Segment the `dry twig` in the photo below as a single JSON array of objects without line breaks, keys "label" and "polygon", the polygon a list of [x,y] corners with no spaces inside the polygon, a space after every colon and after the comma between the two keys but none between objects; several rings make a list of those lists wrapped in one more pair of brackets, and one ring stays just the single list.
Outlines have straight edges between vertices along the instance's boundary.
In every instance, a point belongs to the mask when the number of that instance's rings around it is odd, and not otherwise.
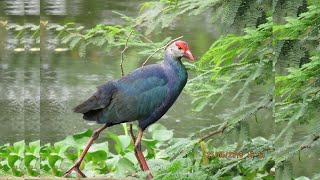
[{"label": "dry twig", "polygon": [[120,65],[121,71],[122,76],[124,76],[123,64],[124,60],[124,53],[128,47],[128,43],[129,39],[133,32],[133,29],[128,36],[126,40],[126,43],[124,48],[122,52],[121,53],[121,61]]},{"label": "dry twig", "polygon": [[165,50],[171,43],[184,37],[182,36],[179,37],[172,40],[164,46],[157,49],[146,59],[142,65],[143,67],[149,60],[150,59],[159,51],[163,49]]},{"label": "dry twig", "polygon": [[310,143],[305,144],[300,146],[300,151],[306,148],[311,148],[314,142],[318,140],[319,138],[320,140],[320,135],[314,135],[314,137],[308,142]]},{"label": "dry twig", "polygon": [[[128,36],[126,40],[126,43],[124,48],[121,53],[121,61],[120,65],[121,71],[122,76],[124,76],[123,64],[124,60],[124,53],[128,47],[128,43],[129,39],[133,32],[133,29]],[[133,141],[133,145],[135,142],[135,137],[133,133],[132,127],[132,123],[130,123],[129,126],[130,126],[129,131]],[[136,150],[134,149],[136,157],[137,157],[137,155]],[[139,162],[140,165],[141,167],[141,163]],[[139,159],[140,158],[137,158],[138,160],[139,161]]]}]

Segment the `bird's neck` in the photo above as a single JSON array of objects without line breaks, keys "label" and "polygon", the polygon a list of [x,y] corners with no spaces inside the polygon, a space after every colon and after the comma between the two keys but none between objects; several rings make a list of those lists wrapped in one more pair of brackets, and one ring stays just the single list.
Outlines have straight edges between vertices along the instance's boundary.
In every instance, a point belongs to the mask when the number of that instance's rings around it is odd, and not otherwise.
[{"label": "bird's neck", "polygon": [[168,53],[165,53],[164,56],[164,62],[169,63],[171,65],[179,65],[177,64],[182,65],[181,58],[182,57],[176,58],[178,57],[172,57],[172,55]]},{"label": "bird's neck", "polygon": [[169,67],[171,71],[172,75],[172,76],[179,77],[180,80],[185,80],[187,77],[187,72],[184,66],[181,61],[181,57],[179,58],[174,58],[169,54],[165,53],[164,58],[164,62],[165,66]]},{"label": "bird's neck", "polygon": [[181,56],[180,58],[172,57],[170,54],[166,53],[165,52],[164,59],[164,63],[169,66],[175,69],[175,71],[179,71],[184,69],[184,66],[181,61]]}]

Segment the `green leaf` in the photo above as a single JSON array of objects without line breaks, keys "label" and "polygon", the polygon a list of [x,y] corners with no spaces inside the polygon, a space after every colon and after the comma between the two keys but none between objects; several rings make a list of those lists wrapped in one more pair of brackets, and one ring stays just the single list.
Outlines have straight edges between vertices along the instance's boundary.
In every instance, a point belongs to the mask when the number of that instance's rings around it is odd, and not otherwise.
[{"label": "green leaf", "polygon": [[130,175],[137,171],[136,170],[134,167],[134,165],[131,161],[126,158],[120,158],[116,166],[115,176],[118,177],[127,177],[125,176]]},{"label": "green leaf", "polygon": [[80,139],[84,137],[91,137],[93,133],[93,131],[91,130],[86,130],[86,131],[79,133],[73,135],[72,137],[76,140]]},{"label": "green leaf", "polygon": [[121,142],[118,136],[118,135],[115,134],[109,131],[107,131],[106,134],[107,137],[110,138],[115,141],[115,143],[114,147],[117,153],[120,154],[122,151],[122,147]]},{"label": "green leaf", "polygon": [[87,46],[85,42],[81,42],[81,43],[79,47],[79,56],[82,58],[86,56],[86,46]]},{"label": "green leaf", "polygon": [[168,130],[155,130],[154,132],[153,130],[152,137],[154,139],[160,141],[167,141],[171,139],[172,139],[173,135],[173,132]]},{"label": "green leaf", "polygon": [[48,158],[48,162],[51,168],[56,168],[55,164],[56,164],[57,161],[63,159],[61,157],[57,155],[52,153],[52,155],[51,153],[49,157]]},{"label": "green leaf", "polygon": [[164,130],[168,129],[164,126],[160,124],[156,123],[154,124],[153,124],[148,128],[148,132],[152,133],[157,130]]},{"label": "green leaf", "polygon": [[19,156],[15,154],[10,153],[10,155],[8,157],[8,164],[10,168],[16,168],[15,164],[19,159],[20,161],[20,156]]},{"label": "green leaf", "polygon": [[121,145],[121,146],[122,151],[126,151],[124,150],[128,149],[129,146],[131,142],[132,141],[130,136],[125,135],[122,135],[118,136],[118,137],[120,141]]},{"label": "green leaf", "polygon": [[40,151],[40,140],[36,140],[38,141],[30,142],[29,145],[29,152],[33,153],[33,155],[38,155]]},{"label": "green leaf", "polygon": [[37,160],[38,158],[32,154],[28,153],[26,153],[24,157],[25,167],[29,167],[31,163],[33,160]]},{"label": "green leaf", "polygon": [[91,145],[90,149],[87,151],[90,152],[103,151],[107,152],[109,151],[108,148],[108,143],[107,141],[105,142],[99,143],[95,143]]},{"label": "green leaf", "polygon": [[20,157],[22,157],[24,153],[24,148],[25,144],[24,141],[21,141],[14,143],[13,146],[14,149],[13,152],[17,153]]}]

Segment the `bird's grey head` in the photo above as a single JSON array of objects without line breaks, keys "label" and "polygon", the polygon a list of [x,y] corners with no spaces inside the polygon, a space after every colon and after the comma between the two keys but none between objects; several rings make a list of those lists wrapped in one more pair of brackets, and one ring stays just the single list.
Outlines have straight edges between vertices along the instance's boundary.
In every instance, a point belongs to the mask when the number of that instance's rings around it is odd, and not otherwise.
[{"label": "bird's grey head", "polygon": [[183,57],[184,57],[193,61],[194,61],[194,57],[189,48],[188,44],[186,42],[182,41],[176,41],[170,45],[166,48],[166,53],[170,56],[175,59],[179,59]]}]

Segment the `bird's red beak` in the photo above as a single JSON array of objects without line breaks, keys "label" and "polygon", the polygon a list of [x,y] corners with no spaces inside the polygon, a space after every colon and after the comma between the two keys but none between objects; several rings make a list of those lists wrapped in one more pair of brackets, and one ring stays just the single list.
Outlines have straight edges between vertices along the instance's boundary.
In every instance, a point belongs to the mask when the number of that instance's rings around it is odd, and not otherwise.
[{"label": "bird's red beak", "polygon": [[195,60],[193,55],[190,50],[186,50],[188,51],[185,51],[183,56],[193,61]]}]

